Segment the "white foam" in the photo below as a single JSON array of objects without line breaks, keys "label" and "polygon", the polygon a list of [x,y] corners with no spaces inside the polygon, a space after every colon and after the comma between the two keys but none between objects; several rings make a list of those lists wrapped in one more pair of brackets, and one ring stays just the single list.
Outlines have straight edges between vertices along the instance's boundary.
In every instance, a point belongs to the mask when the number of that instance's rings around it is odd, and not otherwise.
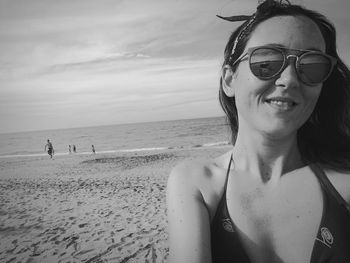
[{"label": "white foam", "polygon": [[[141,148],[127,149],[111,150],[97,151],[96,154],[105,154],[122,153],[135,152],[150,151],[154,151],[170,149],[179,149],[184,147],[149,147],[147,148]],[[4,155],[0,156],[0,159],[7,158],[14,158],[35,157],[44,157],[49,155],[46,153],[34,153],[32,154],[22,154]],[[70,156],[79,155],[96,155],[90,151],[86,152],[69,153],[65,152],[55,152],[54,156],[63,156],[72,155]],[[222,142],[218,142],[206,143],[202,145],[196,146],[196,148],[205,147],[212,147],[229,145],[229,141],[220,141]],[[194,148],[190,146],[189,148]]]},{"label": "white foam", "polygon": [[[95,153],[98,154],[108,154],[113,153],[132,152],[153,151],[160,150],[164,150],[169,148],[163,147],[153,147],[151,148],[139,148],[131,149],[111,150],[99,151]],[[0,159],[5,158],[15,158],[34,157],[44,157],[49,155],[46,153],[35,153],[33,154],[20,154],[8,155],[4,155],[0,156]],[[63,156],[72,155],[70,156],[79,155],[95,155],[95,154],[89,151],[90,152],[65,153],[59,152],[54,154],[54,156]]]},{"label": "white foam", "polygon": [[203,147],[207,147],[218,146],[228,145],[230,143],[227,141],[222,141],[220,142],[216,142],[203,144]]}]

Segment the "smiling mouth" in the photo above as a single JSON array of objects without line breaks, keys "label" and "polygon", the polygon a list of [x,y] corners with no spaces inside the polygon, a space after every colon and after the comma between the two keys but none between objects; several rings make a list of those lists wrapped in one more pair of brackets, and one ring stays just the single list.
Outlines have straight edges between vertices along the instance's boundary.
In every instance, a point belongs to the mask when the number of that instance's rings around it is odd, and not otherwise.
[{"label": "smiling mouth", "polygon": [[288,110],[292,110],[296,105],[297,107],[297,103],[290,99],[282,98],[274,98],[270,99],[267,99],[264,101],[274,108],[281,110],[287,111]]}]

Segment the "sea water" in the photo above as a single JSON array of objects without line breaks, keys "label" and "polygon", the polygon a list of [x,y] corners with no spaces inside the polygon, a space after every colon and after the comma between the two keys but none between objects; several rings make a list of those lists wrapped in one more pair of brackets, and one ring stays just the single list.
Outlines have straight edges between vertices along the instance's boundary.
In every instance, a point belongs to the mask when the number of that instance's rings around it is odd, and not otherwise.
[{"label": "sea water", "polygon": [[50,130],[0,134],[0,158],[5,158],[27,156],[37,156],[46,155],[44,149],[48,138],[51,141],[55,151],[55,155],[64,155],[69,154],[69,144],[73,152],[73,145],[75,145],[77,150],[76,154],[92,154],[92,145],[94,145],[97,154],[102,153],[133,152],[147,150],[149,151],[163,149],[189,148],[196,147],[205,147],[228,144],[230,140],[229,126],[227,125],[224,117],[213,117],[209,118],[179,120],[115,125],[65,129]]}]

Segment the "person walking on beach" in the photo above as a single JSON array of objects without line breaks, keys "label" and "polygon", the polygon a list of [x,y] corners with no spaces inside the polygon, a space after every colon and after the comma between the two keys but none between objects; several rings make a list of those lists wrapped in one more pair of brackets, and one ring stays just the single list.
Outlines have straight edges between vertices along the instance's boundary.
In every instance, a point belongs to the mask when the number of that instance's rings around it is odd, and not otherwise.
[{"label": "person walking on beach", "polygon": [[44,150],[45,152],[47,148],[47,152],[51,159],[52,159],[54,153],[54,149],[52,144],[48,138],[47,143],[45,146]]},{"label": "person walking on beach", "polygon": [[76,147],[77,146],[73,145],[73,152],[76,153]]},{"label": "person walking on beach", "polygon": [[96,154],[96,153],[94,145],[92,145],[92,153],[95,154]]},{"label": "person walking on beach", "polygon": [[71,147],[71,145],[69,145],[68,150],[69,150],[69,154],[73,153],[72,152]]},{"label": "person walking on beach", "polygon": [[219,88],[219,98],[231,131],[231,150],[215,159],[185,161],[175,167],[168,178],[167,203],[169,242],[169,262],[214,263],[232,262],[247,263],[279,263],[286,262],[341,263],[350,262],[350,72],[337,53],[336,31],[333,25],[326,17],[315,11],[281,0],[261,0],[254,14],[220,17],[231,22],[244,21],[231,35],[225,49]]}]

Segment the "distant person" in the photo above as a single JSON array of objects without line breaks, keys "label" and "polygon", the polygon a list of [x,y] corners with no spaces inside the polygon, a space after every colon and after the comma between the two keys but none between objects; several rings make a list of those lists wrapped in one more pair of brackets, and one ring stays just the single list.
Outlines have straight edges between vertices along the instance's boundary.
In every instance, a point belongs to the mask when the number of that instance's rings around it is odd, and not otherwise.
[{"label": "distant person", "polygon": [[96,154],[95,148],[93,144],[92,146],[92,150],[93,154]]},{"label": "distant person", "polygon": [[70,155],[72,151],[71,146],[70,144],[68,148],[69,149],[69,153]]},{"label": "distant person", "polygon": [[76,147],[77,146],[73,145],[73,152],[76,153]]},{"label": "distant person", "polygon": [[49,139],[47,141],[47,145],[46,143],[44,151],[46,151],[47,148],[47,153],[48,153],[51,159],[52,159],[54,152],[53,146]]}]

